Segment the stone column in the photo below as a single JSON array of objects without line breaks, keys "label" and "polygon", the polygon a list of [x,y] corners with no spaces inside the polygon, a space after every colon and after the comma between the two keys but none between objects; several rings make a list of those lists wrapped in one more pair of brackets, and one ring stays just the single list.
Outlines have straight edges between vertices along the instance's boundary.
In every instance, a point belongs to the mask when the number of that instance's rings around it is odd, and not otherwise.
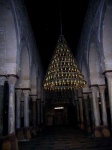
[{"label": "stone column", "polygon": [[89,112],[89,108],[88,97],[89,93],[83,93],[84,104],[85,108],[85,113],[86,125],[86,129],[87,133],[91,133],[90,123]]},{"label": "stone column", "polygon": [[33,126],[36,126],[36,105],[37,95],[31,95],[33,106],[32,110],[33,108],[33,117],[32,115],[33,119]]},{"label": "stone column", "polygon": [[106,125],[106,127],[108,123],[107,122],[107,113],[106,109],[105,96],[104,94],[105,90],[105,85],[99,85],[100,96],[101,100],[102,114],[103,125]]},{"label": "stone column", "polygon": [[[100,97],[99,88],[97,91],[97,98],[96,102],[99,115],[98,114],[100,123],[101,125],[101,123],[100,110],[99,101],[100,103],[99,99],[100,101]],[[98,86],[97,85],[97,87],[98,87]]]},{"label": "stone column", "polygon": [[15,132],[15,85],[17,78],[15,75],[11,75],[9,76],[8,76],[9,90],[9,100],[8,115],[8,133],[10,134]]},{"label": "stone column", "polygon": [[74,101],[76,102],[76,106],[77,116],[78,128],[79,126],[80,121],[79,108],[79,101],[78,100]]},{"label": "stone column", "polygon": [[83,131],[84,127],[84,118],[83,114],[84,116],[83,112],[83,108],[82,97],[78,97],[79,101],[79,105],[80,113],[80,122],[81,120],[80,125],[80,127]]},{"label": "stone column", "polygon": [[3,103],[4,89],[4,83],[6,79],[6,77],[1,75],[0,78],[0,136],[4,135],[3,134]]},{"label": "stone column", "polygon": [[24,127],[29,127],[29,99],[30,89],[23,89],[24,99]]},{"label": "stone column", "polygon": [[108,127],[107,118],[107,113],[105,99],[105,85],[99,85],[99,88],[101,100],[102,114],[103,125],[102,130],[104,136],[106,137],[110,136],[110,132]]},{"label": "stone column", "polygon": [[97,103],[97,95],[98,87],[94,86],[91,87],[93,99],[93,108],[94,114],[95,126],[99,126],[100,124],[99,115]]},{"label": "stone column", "polygon": [[97,95],[98,87],[96,86],[91,86],[91,88],[93,99],[93,105],[94,117],[95,125],[95,129],[94,136],[97,137],[101,137],[101,134],[99,130],[100,124],[99,115],[97,103]]},{"label": "stone column", "polygon": [[112,129],[112,70],[111,72],[107,71],[106,73],[105,71],[105,75],[107,79],[108,84],[108,88],[109,98],[110,112],[111,118],[111,131]]},{"label": "stone column", "polygon": [[74,98],[75,99],[74,103],[76,106],[77,119],[77,126],[80,127],[80,119],[79,106],[78,93],[77,89],[76,91],[75,89]]},{"label": "stone column", "polygon": [[43,114],[44,108],[44,89],[42,87],[41,92],[41,102],[40,106],[41,104],[40,109],[41,109],[40,112],[41,118],[40,116],[41,120],[41,124],[43,125],[44,121],[44,112]]},{"label": "stone column", "polygon": [[39,126],[40,124],[40,103],[41,99],[37,99],[37,110],[38,122],[37,120]]},{"label": "stone column", "polygon": [[21,109],[20,104],[22,91],[21,89],[16,89],[16,127],[17,129],[21,127],[21,122],[20,111]]},{"label": "stone column", "polygon": [[94,123],[95,125],[94,116],[93,103],[92,92],[89,92],[89,97],[90,109],[90,113],[91,111],[90,116],[91,117],[90,120],[92,121],[90,121],[92,132],[94,129],[94,125],[95,127]]},{"label": "stone column", "polygon": [[44,104],[44,101],[41,101],[41,124],[45,123],[44,122],[43,117],[44,113],[43,115]]}]

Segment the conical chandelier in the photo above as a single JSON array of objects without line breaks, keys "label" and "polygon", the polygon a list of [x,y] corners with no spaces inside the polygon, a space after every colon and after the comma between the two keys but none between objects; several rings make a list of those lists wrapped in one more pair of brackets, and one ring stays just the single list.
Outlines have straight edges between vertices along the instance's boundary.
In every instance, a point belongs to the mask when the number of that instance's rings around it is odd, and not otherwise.
[{"label": "conical chandelier", "polygon": [[46,75],[44,79],[44,89],[50,91],[55,91],[72,90],[82,88],[84,88],[86,86],[86,82],[83,76],[78,68],[73,55],[69,47],[68,46],[66,41],[63,35],[61,34],[59,37],[54,53],[47,71]]}]

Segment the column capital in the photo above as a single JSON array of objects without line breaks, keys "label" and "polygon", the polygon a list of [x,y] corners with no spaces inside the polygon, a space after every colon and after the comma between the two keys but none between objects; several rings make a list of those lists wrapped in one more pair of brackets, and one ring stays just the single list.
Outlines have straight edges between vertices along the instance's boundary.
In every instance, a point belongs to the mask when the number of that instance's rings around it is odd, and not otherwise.
[{"label": "column capital", "polygon": [[36,102],[37,98],[37,97],[36,93],[35,95],[29,95],[32,99],[32,101]]},{"label": "column capital", "polygon": [[90,91],[90,89],[88,85],[87,87],[83,88],[82,93],[89,93]]},{"label": "column capital", "polygon": [[78,90],[78,97],[82,97],[82,90]]},{"label": "column capital", "polygon": [[106,87],[105,85],[100,85],[98,86],[99,88],[100,93],[104,92]]},{"label": "column capital", "polygon": [[87,93],[83,93],[83,98],[86,99],[87,99],[87,98],[89,94],[89,92],[85,92]]},{"label": "column capital", "polygon": [[75,100],[79,99],[78,98],[77,94],[76,96],[75,94]]},{"label": "column capital", "polygon": [[4,85],[4,83],[6,80],[6,76],[4,75],[0,75],[0,85]]},{"label": "column capital", "polygon": [[92,98],[92,92],[89,92],[89,98]]},{"label": "column capital", "polygon": [[30,89],[28,88],[22,88],[22,91],[24,95],[29,96],[30,92]]},{"label": "column capital", "polygon": [[92,88],[90,87],[98,87],[98,84],[91,84],[93,85],[89,85],[90,89]]},{"label": "column capital", "polygon": [[108,77],[112,77],[112,70],[108,70],[102,73],[104,75],[108,78]]},{"label": "column capital", "polygon": [[112,73],[112,70],[107,70],[103,72],[102,75],[105,75],[107,73]]},{"label": "column capital", "polygon": [[98,85],[91,85],[90,87],[92,92],[96,92],[97,94],[98,89]]},{"label": "column capital", "polygon": [[23,89],[19,88],[14,89],[16,90],[16,93],[19,97],[21,95],[22,91],[22,90]]},{"label": "column capital", "polygon": [[15,84],[18,78],[18,76],[13,74],[8,75],[10,74],[6,75],[6,77],[10,86],[10,84]]}]

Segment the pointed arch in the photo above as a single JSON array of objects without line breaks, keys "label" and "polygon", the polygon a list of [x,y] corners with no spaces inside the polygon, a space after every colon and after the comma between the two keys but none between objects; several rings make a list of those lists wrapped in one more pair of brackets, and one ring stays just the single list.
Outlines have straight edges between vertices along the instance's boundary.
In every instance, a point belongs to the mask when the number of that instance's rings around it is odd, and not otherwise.
[{"label": "pointed arch", "polygon": [[31,94],[37,94],[37,80],[36,71],[36,67],[33,63],[33,65],[31,69],[31,74],[30,78],[31,84],[30,82],[31,87],[30,85],[31,89]]},{"label": "pointed arch", "polygon": [[16,30],[14,22],[14,19],[11,11],[7,6],[2,4],[1,6],[0,4],[0,53],[1,51],[0,56],[0,68],[1,74],[16,74],[16,63],[17,47],[17,43]]},{"label": "pointed arch", "polygon": [[108,0],[106,10],[104,17],[103,28],[103,44],[104,58],[105,66],[105,70],[112,70],[112,1],[110,0]]},{"label": "pointed arch", "polygon": [[30,56],[29,55],[27,46],[23,46],[21,50],[20,59],[20,67],[19,78],[19,82],[18,80],[19,84],[18,82],[19,85],[17,85],[21,88],[30,88]]},{"label": "pointed arch", "polygon": [[89,83],[87,70],[85,65],[83,61],[82,66],[82,73],[84,77],[84,78],[87,83],[85,88],[83,88],[83,92],[88,92],[89,90],[89,86],[88,88]]},{"label": "pointed arch", "polygon": [[103,78],[101,77],[103,77],[101,72],[100,69],[100,62],[98,57],[97,48],[96,44],[93,42],[90,44],[89,56],[89,60],[88,58],[89,62],[89,66],[90,78],[90,83],[91,85],[95,84],[99,84],[99,85],[103,83],[104,83]]}]

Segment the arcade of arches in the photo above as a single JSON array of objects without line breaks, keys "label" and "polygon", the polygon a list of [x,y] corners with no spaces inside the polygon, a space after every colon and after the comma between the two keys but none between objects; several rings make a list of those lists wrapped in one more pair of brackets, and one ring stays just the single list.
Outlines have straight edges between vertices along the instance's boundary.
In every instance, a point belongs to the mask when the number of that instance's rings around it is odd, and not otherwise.
[{"label": "arcade of arches", "polygon": [[[94,135],[94,137],[110,137],[112,129],[112,15],[112,0],[96,0],[98,1],[91,0],[89,5],[84,24],[83,26],[79,43],[77,50],[76,58],[78,66],[84,76],[87,83],[85,88],[79,90],[75,90],[74,92],[69,94],[65,92],[59,100],[63,98],[69,100],[60,104],[60,100],[56,103],[52,103],[52,99],[56,93],[50,95],[50,99],[47,99],[46,94],[43,88],[44,71],[42,65],[41,61],[31,28],[26,12],[25,7],[22,0],[1,0],[0,5],[0,140],[2,143],[2,148],[6,146],[5,144],[10,144],[10,139],[8,142],[6,137],[11,137],[14,141],[17,148],[17,142],[16,138],[19,140],[24,140],[31,139],[31,135],[35,134],[39,131],[43,130],[44,126],[63,125],[69,125],[76,126],[90,134]],[[59,106],[62,109],[58,109]],[[2,141],[2,137],[4,140]]]}]

